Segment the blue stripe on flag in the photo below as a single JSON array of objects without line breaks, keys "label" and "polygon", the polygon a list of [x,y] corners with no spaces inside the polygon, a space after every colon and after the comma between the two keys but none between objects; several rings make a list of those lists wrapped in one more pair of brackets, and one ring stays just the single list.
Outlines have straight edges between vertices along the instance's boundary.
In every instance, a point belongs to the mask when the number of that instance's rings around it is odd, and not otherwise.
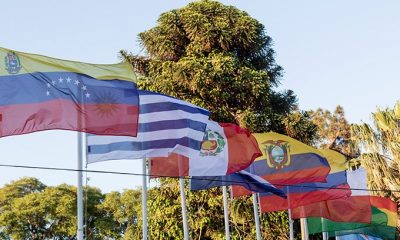
[{"label": "blue stripe on flag", "polygon": [[150,156],[155,157],[159,154],[164,154],[166,150],[170,150],[177,149],[181,155],[188,157],[193,157],[193,154],[198,154],[208,122],[209,112],[202,108],[181,100],[165,95],[153,92],[139,90],[139,108],[140,114],[139,119],[138,134],[136,138],[123,139],[112,136],[90,136],[87,141],[88,147],[88,163],[116,159],[120,159],[119,155],[125,158],[134,159]]},{"label": "blue stripe on flag", "polygon": [[206,125],[206,123],[193,120],[189,119],[181,119],[177,120],[169,120],[157,121],[145,123],[139,123],[138,133],[139,132],[150,132],[162,130],[168,130],[177,129],[188,128],[199,131],[205,131]]},{"label": "blue stripe on flag", "polygon": [[215,187],[236,185],[245,187],[247,189],[253,192],[266,192],[275,194],[282,197],[286,198],[285,193],[281,190],[277,188],[265,180],[255,177],[251,174],[247,172],[247,174],[241,173],[245,171],[241,171],[239,172],[224,176],[205,177],[191,177],[190,187],[192,191],[203,190]]},{"label": "blue stripe on flag", "polygon": [[207,115],[207,111],[202,110],[204,109],[195,108],[191,106],[177,103],[169,102],[170,103],[164,102],[160,102],[156,103],[142,104],[140,106],[140,112],[141,114],[157,112],[169,111],[178,110],[184,111],[190,113],[198,113],[202,114]]},{"label": "blue stripe on flag", "polygon": [[194,149],[199,149],[201,142],[187,137],[185,137],[178,139],[167,139],[147,141],[137,142],[131,141],[117,142],[108,144],[90,145],[88,150],[89,154],[101,154],[108,153],[114,151],[140,151],[152,149],[159,149],[172,148],[178,144],[179,145],[187,147]]}]

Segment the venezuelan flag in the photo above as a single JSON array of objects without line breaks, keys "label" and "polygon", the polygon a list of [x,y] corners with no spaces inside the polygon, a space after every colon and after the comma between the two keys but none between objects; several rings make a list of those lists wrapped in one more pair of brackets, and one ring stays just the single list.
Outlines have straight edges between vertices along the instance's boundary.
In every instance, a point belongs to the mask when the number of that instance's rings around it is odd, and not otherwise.
[{"label": "venezuelan flag", "polygon": [[90,64],[56,59],[39,55],[24,53],[0,48],[0,64],[4,64],[0,69],[0,137],[23,134],[44,130],[58,129],[79,131],[102,135],[117,135],[136,136],[138,125],[138,95],[135,82],[136,78],[130,65],[126,63],[108,65]]}]

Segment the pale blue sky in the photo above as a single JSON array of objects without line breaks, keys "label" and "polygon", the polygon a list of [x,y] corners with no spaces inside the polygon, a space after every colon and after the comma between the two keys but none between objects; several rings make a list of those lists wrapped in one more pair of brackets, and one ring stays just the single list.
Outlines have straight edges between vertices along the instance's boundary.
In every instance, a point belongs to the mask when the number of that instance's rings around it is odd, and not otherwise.
[{"label": "pale blue sky", "polygon": [[[292,89],[298,95],[300,108],[304,110],[322,108],[332,110],[339,104],[344,107],[348,119],[352,122],[369,121],[370,114],[377,106],[390,107],[399,99],[400,82],[398,78],[398,71],[400,64],[400,1],[339,0],[335,1],[306,0],[298,1],[232,0],[220,2],[235,6],[245,11],[265,25],[268,34],[273,38],[277,62],[286,70],[280,89]],[[80,0],[59,1],[45,0],[18,0],[8,1],[2,0],[0,10],[0,46],[16,50],[46,55],[59,58],[96,63],[114,63],[118,61],[118,50],[125,49],[137,54],[143,54],[137,40],[137,34],[154,26],[159,15],[163,12],[186,5],[189,1],[179,1],[151,0],[143,1],[121,0],[108,1]],[[76,133],[64,131],[48,131],[20,136],[9,137],[0,139],[0,164],[28,165],[72,168],[76,168]],[[76,184],[76,173],[0,168],[0,185],[24,176],[36,176],[47,185],[54,185],[62,183]],[[100,188],[106,192],[140,186],[140,177],[90,174],[89,184]],[[91,164],[88,169],[141,173],[140,162],[128,161],[111,161],[111,162]]]}]

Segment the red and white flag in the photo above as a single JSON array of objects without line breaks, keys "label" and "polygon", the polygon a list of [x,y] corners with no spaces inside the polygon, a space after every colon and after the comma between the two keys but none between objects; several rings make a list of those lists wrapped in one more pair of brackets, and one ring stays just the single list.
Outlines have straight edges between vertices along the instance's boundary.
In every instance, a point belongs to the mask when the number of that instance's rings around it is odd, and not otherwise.
[{"label": "red and white flag", "polygon": [[247,129],[242,128],[234,124],[224,123],[219,123],[211,121],[207,124],[207,128],[201,145],[201,149],[198,157],[193,158],[189,158],[173,153],[169,157],[151,158],[150,174],[152,177],[165,176],[221,176],[240,171],[246,168],[258,157],[262,155],[256,140]]}]

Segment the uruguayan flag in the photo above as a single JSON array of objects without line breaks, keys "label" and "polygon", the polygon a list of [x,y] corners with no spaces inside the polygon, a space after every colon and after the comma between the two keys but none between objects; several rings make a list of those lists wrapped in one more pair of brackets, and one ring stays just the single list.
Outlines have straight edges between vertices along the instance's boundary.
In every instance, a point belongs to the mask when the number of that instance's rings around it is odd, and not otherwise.
[{"label": "uruguayan flag", "polygon": [[167,157],[169,153],[174,152],[189,157],[198,155],[209,118],[209,111],[184,101],[168,96],[157,93],[146,91],[139,91],[139,124],[137,137],[111,136],[87,135],[87,155],[88,163],[92,163],[100,161],[124,159],[135,159],[147,157]]}]

